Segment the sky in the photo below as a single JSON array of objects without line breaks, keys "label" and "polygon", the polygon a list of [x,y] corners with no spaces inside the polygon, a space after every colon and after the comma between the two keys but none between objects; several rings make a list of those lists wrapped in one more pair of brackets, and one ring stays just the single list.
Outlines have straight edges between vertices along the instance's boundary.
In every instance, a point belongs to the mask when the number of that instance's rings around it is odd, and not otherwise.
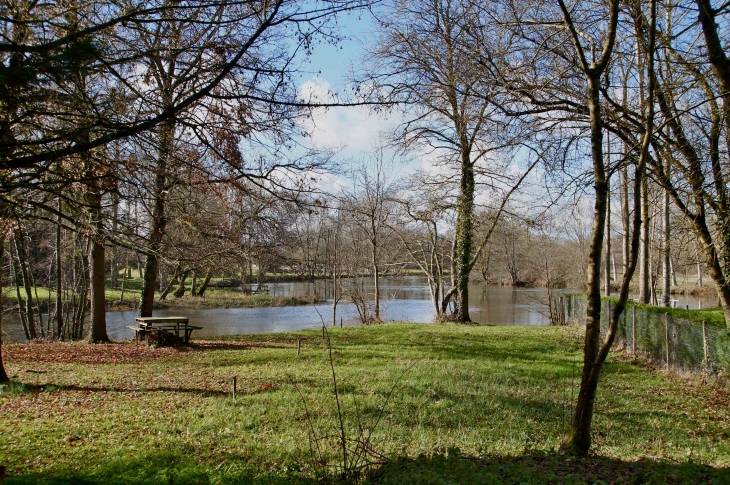
[{"label": "sky", "polygon": [[[363,57],[363,39],[372,38],[376,27],[369,12],[342,14],[336,21],[344,38],[338,45],[320,44],[316,46],[299,80],[299,92],[306,98],[311,92],[320,99],[334,101],[329,92],[345,95],[351,87],[347,84],[348,76]],[[394,125],[394,121],[372,112],[366,107],[337,107],[318,111],[309,126],[312,131],[312,139],[318,146],[341,149],[341,156],[345,158],[359,157],[373,150],[377,144],[380,131]]]},{"label": "sky", "polygon": [[[306,99],[310,93],[322,100],[335,100],[328,93],[346,93],[348,88],[347,82],[353,68],[362,61],[364,42],[373,39],[376,25],[369,11],[339,16],[337,22],[344,39],[338,45],[320,44],[315,47],[297,82],[301,95]],[[307,126],[311,132],[311,142],[319,147],[339,150],[339,162],[358,161],[371,156],[378,144],[383,132],[392,131],[397,125],[400,118],[395,112],[386,116],[374,113],[368,107],[336,107],[317,111]],[[407,159],[396,161],[392,168],[393,173],[401,177],[406,177],[417,170],[433,171],[439,170],[430,163],[435,154],[413,154]],[[541,200],[544,196],[543,174],[537,169],[526,181],[526,185],[533,185],[533,190],[513,197],[515,204],[522,206],[534,205],[535,197]],[[342,175],[323,175],[321,188],[326,192],[348,183]],[[477,202],[485,203],[497,194],[481,189],[477,195]],[[523,169],[520,162],[512,166],[513,173],[521,173]],[[391,149],[386,156],[394,154]]]}]

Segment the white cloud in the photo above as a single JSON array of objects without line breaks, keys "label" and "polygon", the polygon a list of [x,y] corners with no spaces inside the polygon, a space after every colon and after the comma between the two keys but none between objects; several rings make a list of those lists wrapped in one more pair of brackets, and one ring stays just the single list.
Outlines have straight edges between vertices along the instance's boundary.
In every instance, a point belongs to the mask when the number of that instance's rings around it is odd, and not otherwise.
[{"label": "white cloud", "polygon": [[[311,139],[315,147],[339,150],[348,155],[359,155],[365,152],[372,152],[377,145],[381,134],[393,130],[397,123],[393,118],[374,113],[367,106],[354,106],[352,107],[338,107],[316,110],[312,118],[305,125],[311,135]],[[301,85],[299,93],[302,98],[308,101],[324,103],[337,101],[336,97],[331,91],[331,85],[327,80],[315,75],[311,80],[306,81]]]}]

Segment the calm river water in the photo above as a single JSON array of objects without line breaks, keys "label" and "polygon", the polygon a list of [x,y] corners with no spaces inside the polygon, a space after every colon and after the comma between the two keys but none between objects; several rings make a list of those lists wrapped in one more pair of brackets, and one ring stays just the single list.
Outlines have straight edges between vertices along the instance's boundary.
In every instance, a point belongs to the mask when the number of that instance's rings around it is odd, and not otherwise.
[{"label": "calm river water", "polygon": [[[326,300],[316,305],[285,307],[243,308],[228,308],[197,310],[155,310],[155,316],[187,316],[191,324],[205,327],[193,333],[197,337],[279,332],[321,327],[323,321],[330,327],[333,321],[331,293],[331,283],[324,281],[269,284],[270,294],[286,296],[308,296],[313,295]],[[475,284],[470,286],[470,317],[477,323],[495,325],[547,325],[547,291],[541,288],[516,288]],[[381,277],[381,310],[384,320],[423,323],[433,322],[434,314],[425,278],[415,276]],[[107,312],[107,324],[109,337],[114,340],[131,339],[134,332],[125,326],[134,324],[136,311]],[[10,341],[24,341],[22,329],[16,315],[9,315],[3,319],[3,339]],[[340,301],[337,308],[337,322],[342,321],[344,325],[358,325],[357,314],[354,305]],[[697,302],[679,300],[678,304],[696,309]],[[366,279],[365,289],[370,283]]]}]

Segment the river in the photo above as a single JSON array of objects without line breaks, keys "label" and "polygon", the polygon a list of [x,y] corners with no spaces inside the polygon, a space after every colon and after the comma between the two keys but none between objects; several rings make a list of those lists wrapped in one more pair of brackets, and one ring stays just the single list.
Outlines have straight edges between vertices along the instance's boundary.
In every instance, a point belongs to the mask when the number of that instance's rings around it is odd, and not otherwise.
[{"label": "river", "polygon": [[[195,331],[193,337],[218,336],[291,331],[319,327],[333,324],[331,283],[326,281],[269,284],[270,294],[277,296],[316,296],[326,301],[315,305],[283,307],[245,308],[225,308],[198,310],[158,310],[154,312],[155,316],[184,316],[189,318],[192,325],[203,326],[202,330]],[[480,324],[499,325],[547,325],[547,291],[543,288],[517,288],[471,284],[469,291],[470,315],[473,321]],[[417,276],[381,277],[381,310],[384,320],[426,323],[433,322],[434,313],[425,278]],[[114,340],[131,339],[134,331],[125,327],[134,324],[136,311],[107,312],[107,327],[109,337]],[[3,339],[10,341],[23,341],[24,337],[17,315],[9,315],[3,319]],[[353,304],[342,301],[337,306],[336,324],[358,325],[357,311]],[[700,303],[691,299],[680,299],[675,304],[695,308]],[[372,288],[372,282],[366,279],[363,284],[365,289]]]}]

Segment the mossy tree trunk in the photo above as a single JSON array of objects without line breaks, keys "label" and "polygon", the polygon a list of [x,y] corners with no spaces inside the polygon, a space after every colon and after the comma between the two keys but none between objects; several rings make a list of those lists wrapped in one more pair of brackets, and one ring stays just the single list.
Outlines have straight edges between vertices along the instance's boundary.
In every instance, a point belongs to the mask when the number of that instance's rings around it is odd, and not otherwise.
[{"label": "mossy tree trunk", "polygon": [[462,142],[463,147],[462,152],[460,190],[457,203],[457,217],[455,231],[454,262],[455,287],[456,287],[454,320],[463,323],[470,322],[468,294],[469,277],[473,265],[471,264],[472,256],[474,216],[474,194],[475,184],[474,167],[469,154],[471,146],[464,135]]},{"label": "mossy tree trunk", "polygon": [[203,297],[205,292],[207,289],[211,280],[212,275],[212,271],[209,267],[206,272],[206,274],[203,280],[203,281],[197,291],[197,295],[195,296],[202,297]]},{"label": "mossy tree trunk", "polygon": [[184,271],[180,279],[180,282],[176,290],[173,294],[174,298],[180,298],[185,295],[186,289],[186,281],[189,273],[188,271]]}]

